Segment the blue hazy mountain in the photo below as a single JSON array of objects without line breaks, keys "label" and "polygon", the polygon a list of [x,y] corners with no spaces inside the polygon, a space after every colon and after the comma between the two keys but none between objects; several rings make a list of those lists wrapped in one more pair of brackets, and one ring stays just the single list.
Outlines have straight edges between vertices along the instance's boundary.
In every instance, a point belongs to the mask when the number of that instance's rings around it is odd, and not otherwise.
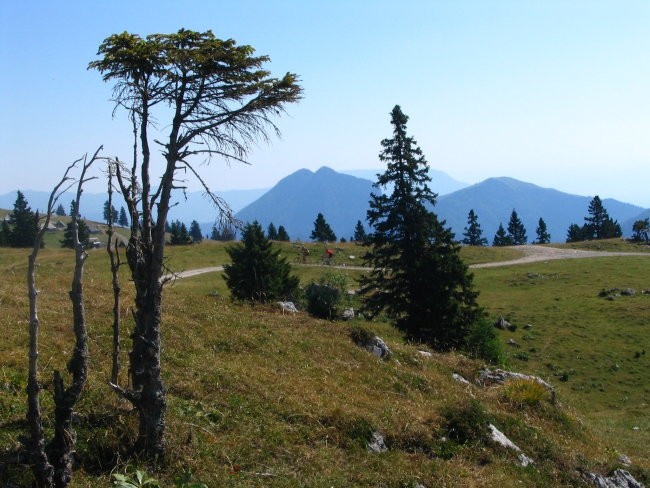
[{"label": "blue hazy mountain", "polygon": [[364,222],[370,194],[372,190],[372,181],[337,172],[327,167],[322,167],[315,172],[305,169],[299,170],[281,180],[270,190],[257,200],[237,213],[237,218],[243,222],[258,221],[265,230],[271,222],[277,227],[284,226],[292,240],[309,240],[318,213],[322,213],[328,223],[339,239],[344,236],[348,240],[353,233],[357,220]]},{"label": "blue hazy mountain", "polygon": [[[527,230],[528,242],[532,242],[536,236],[535,231],[540,217],[544,219],[551,237],[551,242],[565,242],[568,228],[573,223],[580,225],[584,224],[584,218],[588,213],[588,206],[593,196],[581,196],[570,194],[505,177],[492,178],[439,198],[434,210],[453,229],[458,239],[462,239],[462,233],[467,224],[467,216],[470,209],[474,210],[483,231],[483,235],[491,243],[500,223],[506,228],[513,208],[516,212]],[[643,212],[644,208],[612,199],[603,198],[603,204],[610,216],[621,224]],[[631,235],[631,228],[623,228],[624,235]]]}]

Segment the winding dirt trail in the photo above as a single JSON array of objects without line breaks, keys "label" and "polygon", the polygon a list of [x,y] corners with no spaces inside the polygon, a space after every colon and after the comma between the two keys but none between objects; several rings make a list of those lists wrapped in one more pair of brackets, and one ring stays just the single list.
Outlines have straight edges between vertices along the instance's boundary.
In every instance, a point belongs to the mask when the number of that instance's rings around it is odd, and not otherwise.
[{"label": "winding dirt trail", "polygon": [[470,268],[474,269],[496,267],[515,265],[542,261],[562,259],[572,259],[602,257],[627,256],[645,256],[650,257],[650,253],[635,252],[590,251],[531,245],[525,245],[512,248],[522,252],[522,257],[513,260],[496,262],[484,263],[471,265]]},{"label": "winding dirt trail", "polygon": [[[475,264],[470,266],[471,269],[489,268],[524,264],[543,261],[563,259],[572,259],[602,257],[629,256],[643,256],[650,257],[650,253],[638,252],[589,251],[531,245],[513,247],[522,253],[522,257],[513,260]],[[223,271],[223,266],[213,266],[183,271],[175,275],[175,278],[186,278],[208,273]],[[370,269],[359,266],[332,266],[336,268],[346,269],[365,270]]]}]

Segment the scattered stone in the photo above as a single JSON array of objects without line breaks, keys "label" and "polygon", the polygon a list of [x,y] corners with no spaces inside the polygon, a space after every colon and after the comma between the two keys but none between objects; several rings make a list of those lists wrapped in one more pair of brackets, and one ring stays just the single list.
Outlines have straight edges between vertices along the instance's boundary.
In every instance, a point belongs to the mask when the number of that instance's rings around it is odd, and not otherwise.
[{"label": "scattered stone", "polygon": [[624,454],[619,454],[619,460],[623,465],[628,467],[632,465],[631,459],[626,455]]},{"label": "scattered stone", "polygon": [[518,458],[520,465],[524,467],[534,464],[533,460],[525,455],[517,445],[516,445],[510,440],[500,431],[492,424],[488,424],[491,431],[491,437],[492,441],[506,448],[507,449],[511,449],[519,453]]},{"label": "scattered stone", "polygon": [[634,289],[630,288],[625,288],[621,290],[620,293],[623,296],[634,296],[636,293]]},{"label": "scattered stone", "polygon": [[355,296],[357,294],[357,290],[353,289],[348,289],[346,292],[347,295],[350,296]]},{"label": "scattered stone", "polygon": [[494,327],[504,330],[512,326],[503,316],[500,316],[496,321],[494,324]]},{"label": "scattered stone", "polygon": [[591,473],[586,474],[587,481],[591,482],[595,486],[599,488],[644,488],[644,486],[633,477],[628,471],[618,469],[609,477],[603,475]]},{"label": "scattered stone", "polygon": [[500,369],[491,370],[487,368],[479,371],[479,375],[476,381],[479,386],[486,386],[495,383],[501,384],[510,379],[517,379],[532,380],[543,386],[551,393],[553,402],[555,398],[555,392],[554,387],[547,382],[536,376],[502,370]]},{"label": "scattered stone", "polygon": [[515,347],[520,347],[520,345],[513,339],[511,338],[507,340],[508,345]]},{"label": "scattered stone", "polygon": [[293,302],[277,302],[281,309],[282,309],[283,313],[286,312],[294,313],[298,312],[297,308]]},{"label": "scattered stone", "polygon": [[512,332],[515,332],[517,330],[517,326],[513,324],[509,324],[508,326],[507,324],[507,329]]},{"label": "scattered stone", "polygon": [[527,330],[531,329],[533,326],[530,324],[528,324],[524,326],[524,329]]},{"label": "scattered stone", "polygon": [[636,431],[640,430],[638,426],[635,426],[631,429]]},{"label": "scattered stone", "polygon": [[382,359],[389,359],[392,353],[389,348],[381,338],[374,336],[369,345],[366,345],[366,349],[373,353],[377,358]]},{"label": "scattered stone", "polygon": [[427,358],[431,358],[433,355],[431,352],[422,350],[418,350],[417,352],[422,356]]},{"label": "scattered stone", "polygon": [[346,321],[349,320],[353,319],[355,316],[354,309],[352,308],[346,308],[343,312],[341,318]]},{"label": "scattered stone", "polygon": [[464,384],[470,385],[471,383],[468,381],[462,376],[456,373],[453,373],[452,376],[453,379],[458,382]]},{"label": "scattered stone", "polygon": [[383,436],[378,432],[374,432],[370,441],[367,446],[369,451],[376,453],[380,453],[388,451],[388,449],[385,443]]}]

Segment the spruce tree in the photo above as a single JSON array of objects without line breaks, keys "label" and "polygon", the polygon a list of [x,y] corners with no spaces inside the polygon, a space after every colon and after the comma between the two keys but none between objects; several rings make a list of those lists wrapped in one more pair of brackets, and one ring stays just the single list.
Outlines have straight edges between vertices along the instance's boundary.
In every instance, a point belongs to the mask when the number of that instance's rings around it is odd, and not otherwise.
[{"label": "spruce tree", "polygon": [[486,246],[488,242],[487,239],[482,237],[482,230],[478,222],[478,218],[473,209],[470,209],[468,216],[468,226],[464,228],[464,238],[462,242],[467,245],[474,246]]},{"label": "spruce tree", "polygon": [[59,216],[66,216],[65,208],[64,208],[62,204],[59,204],[55,212],[56,215]]},{"label": "spruce tree", "polygon": [[123,227],[127,227],[129,225],[129,221],[124,207],[121,207],[119,215],[118,224]]},{"label": "spruce tree", "polygon": [[569,227],[567,231],[567,235],[566,240],[567,243],[580,242],[586,240],[585,234],[585,230],[586,226],[581,227],[577,224],[573,223]]},{"label": "spruce tree", "polygon": [[[112,223],[114,224],[118,222],[118,218],[119,216],[117,211],[114,206],[109,203],[109,201],[105,201],[103,209],[103,217],[104,221],[108,224]],[[109,223],[109,217],[113,221]]]},{"label": "spruce tree", "polygon": [[434,205],[437,195],[430,190],[427,161],[415,140],[406,133],[407,116],[403,114],[399,106],[395,106],[391,113],[394,137],[381,141],[383,149],[378,158],[388,165],[385,173],[379,176],[374,186],[379,189],[392,188],[390,195],[381,191],[371,194],[367,219],[372,229],[364,243],[368,248],[364,258],[373,271],[361,278],[361,293],[363,313],[375,316],[383,311],[412,339],[425,342],[441,350],[460,346],[474,323],[482,314],[476,303],[477,292],[473,290],[471,275],[459,256],[460,249],[452,233],[425,204]]},{"label": "spruce tree", "polygon": [[278,240],[278,233],[273,223],[271,222],[268,227],[267,232],[267,238],[270,240]]},{"label": "spruce tree", "polygon": [[31,209],[23,193],[18,190],[13,211],[10,215],[9,222],[10,231],[9,236],[9,244],[13,247],[33,247],[38,229],[38,220],[37,215]]},{"label": "spruce tree", "polygon": [[[90,247],[90,230],[86,222],[81,219],[77,219],[78,231],[78,235],[79,241],[85,249]],[[61,247],[64,248],[75,249],[75,244],[73,240],[73,222],[71,221],[66,225],[66,229],[64,230],[63,239],[60,240]]]},{"label": "spruce tree", "polygon": [[507,235],[501,222],[497,231],[493,239],[492,246],[497,247],[507,246],[512,245],[512,241],[511,237]]},{"label": "spruce tree", "polygon": [[226,249],[231,259],[231,264],[224,266],[224,278],[234,299],[264,302],[288,298],[292,296],[298,288],[299,278],[290,275],[291,266],[285,259],[280,257],[280,249],[274,250],[271,242],[267,239],[261,226],[256,222],[245,225],[240,243]]},{"label": "spruce tree", "polygon": [[584,218],[587,234],[587,240],[604,238],[604,230],[606,223],[609,219],[608,211],[605,209],[599,196],[597,194],[590,202],[588,208],[588,216]]},{"label": "spruce tree", "polygon": [[314,228],[311,234],[311,239],[320,242],[334,242],[338,239],[330,226],[326,221],[322,213],[318,213],[316,220],[314,222]]},{"label": "spruce tree", "polygon": [[364,227],[361,221],[359,220],[358,220],[354,229],[354,231],[353,236],[351,240],[355,242],[361,243],[364,242],[367,237],[367,235]]},{"label": "spruce tree", "polygon": [[286,242],[290,241],[290,238],[284,226],[280,225],[278,228],[277,236],[277,240]]},{"label": "spruce tree", "polygon": [[189,235],[193,243],[198,243],[202,242],[203,238],[202,232],[199,223],[195,220],[194,219],[191,223],[190,228]]},{"label": "spruce tree", "polygon": [[515,210],[513,208],[508,225],[508,237],[510,238],[512,245],[523,245],[527,243],[527,237],[525,228],[523,224],[519,218]]},{"label": "spruce tree", "polygon": [[536,229],[536,233],[537,237],[536,242],[538,244],[546,244],[550,242],[551,237],[547,230],[547,226],[544,220],[541,217],[538,222],[538,225]]}]

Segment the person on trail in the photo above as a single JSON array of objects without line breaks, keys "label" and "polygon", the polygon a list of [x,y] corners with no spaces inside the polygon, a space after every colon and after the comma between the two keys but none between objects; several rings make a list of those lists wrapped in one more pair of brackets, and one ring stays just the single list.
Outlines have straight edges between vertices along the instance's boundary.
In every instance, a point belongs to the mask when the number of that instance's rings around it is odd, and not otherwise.
[{"label": "person on trail", "polygon": [[325,253],[326,255],[328,264],[331,263],[332,259],[334,255],[334,251],[328,248],[327,247]]},{"label": "person on trail", "polygon": [[307,258],[310,252],[304,245],[302,246],[301,247],[301,258],[302,264],[306,264]]}]

